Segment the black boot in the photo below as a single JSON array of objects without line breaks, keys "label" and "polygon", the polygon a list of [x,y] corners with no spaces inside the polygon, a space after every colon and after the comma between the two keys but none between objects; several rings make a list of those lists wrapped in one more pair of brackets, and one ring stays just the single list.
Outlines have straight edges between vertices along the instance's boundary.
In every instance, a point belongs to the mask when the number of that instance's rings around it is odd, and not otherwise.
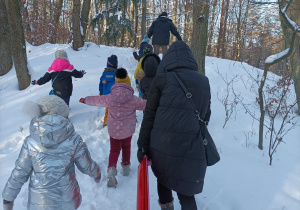
[{"label": "black boot", "polygon": [[161,208],[161,210],[174,210],[174,204],[173,203],[174,199],[170,202],[165,204],[161,204],[160,201],[158,201]]}]

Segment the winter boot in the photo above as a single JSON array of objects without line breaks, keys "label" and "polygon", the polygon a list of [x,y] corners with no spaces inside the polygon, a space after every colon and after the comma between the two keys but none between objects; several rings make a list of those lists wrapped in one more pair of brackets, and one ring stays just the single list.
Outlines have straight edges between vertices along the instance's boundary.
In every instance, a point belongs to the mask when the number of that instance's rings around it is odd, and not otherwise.
[{"label": "winter boot", "polygon": [[123,165],[121,162],[122,170],[122,175],[124,176],[128,176],[130,172],[130,164],[126,165]]},{"label": "winter boot", "polygon": [[107,184],[108,187],[113,187],[115,188],[118,182],[117,181],[115,177],[117,175],[117,171],[115,167],[112,167],[108,168]]},{"label": "winter boot", "polygon": [[174,210],[174,206],[173,203],[174,199],[170,202],[165,204],[161,204],[159,200],[158,202],[161,208],[161,210]]}]

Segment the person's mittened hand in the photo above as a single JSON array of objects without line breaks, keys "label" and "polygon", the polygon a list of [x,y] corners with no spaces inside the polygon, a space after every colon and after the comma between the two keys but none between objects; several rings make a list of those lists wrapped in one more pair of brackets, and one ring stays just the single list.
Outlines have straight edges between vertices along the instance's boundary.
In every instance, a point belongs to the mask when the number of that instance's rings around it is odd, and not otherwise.
[{"label": "person's mittened hand", "polygon": [[87,73],[86,72],[85,70],[80,70],[80,71],[83,75]]},{"label": "person's mittened hand", "polygon": [[34,80],[30,83],[33,85],[37,85],[37,81],[35,80]]},{"label": "person's mittened hand", "polygon": [[150,157],[150,153],[148,149],[140,148],[139,148],[137,152],[137,157],[139,162],[141,163],[142,160],[145,155],[146,155],[148,160],[152,159]]},{"label": "person's mittened hand", "polygon": [[81,103],[85,103],[85,98],[80,98],[79,102]]},{"label": "person's mittened hand", "polygon": [[94,181],[97,183],[99,183],[101,179],[101,173],[100,176],[96,178],[94,178]]}]

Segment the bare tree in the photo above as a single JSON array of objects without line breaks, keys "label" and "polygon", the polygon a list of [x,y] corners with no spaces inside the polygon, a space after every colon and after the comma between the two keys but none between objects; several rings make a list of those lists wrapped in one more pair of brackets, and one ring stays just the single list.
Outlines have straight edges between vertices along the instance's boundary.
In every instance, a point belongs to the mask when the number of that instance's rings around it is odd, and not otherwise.
[{"label": "bare tree", "polygon": [[[58,25],[61,13],[63,4],[63,0],[56,0],[53,11],[54,13],[53,17],[53,21],[54,29],[53,27],[52,33],[50,39],[50,43],[56,43],[57,29],[58,28],[57,25]],[[37,20],[38,16],[38,9],[37,5],[36,0],[34,0],[35,1],[34,8],[34,12]]]},{"label": "bare tree", "polygon": [[[288,59],[288,63],[289,69],[292,73],[292,77],[294,81],[295,92],[297,97],[298,111],[299,116],[300,114],[300,58],[300,47],[296,47],[289,58]],[[298,1],[292,1],[291,0],[289,9],[286,12],[287,18],[288,16],[291,20],[295,21],[294,23],[299,26],[300,24],[300,2]],[[289,26],[289,22],[286,22],[284,17],[284,13],[280,13],[282,29],[283,30],[284,38],[283,43],[284,47],[288,47],[289,44],[294,32],[294,29]],[[300,46],[300,35],[299,30],[295,38],[294,45],[296,46]],[[280,5],[284,6],[284,1],[279,1]]]},{"label": "bare tree", "polygon": [[222,0],[222,7],[221,12],[220,25],[219,30],[217,50],[217,57],[220,57],[221,55],[221,51],[222,41],[224,29],[224,23],[225,7],[225,0]]},{"label": "bare tree", "polygon": [[286,13],[287,10],[292,0],[289,0],[285,7],[282,9],[280,9],[280,12],[283,18],[289,26],[293,31],[293,33],[290,41],[289,48],[282,52],[268,57],[265,62],[265,66],[263,76],[261,80],[260,85],[258,91],[259,96],[260,114],[259,136],[259,142],[258,146],[262,151],[263,147],[263,130],[264,126],[265,110],[264,103],[263,90],[267,76],[267,74],[271,66],[289,57],[292,53],[294,49],[294,46],[297,32],[299,32],[300,30],[296,24],[292,25],[293,22],[290,20]]},{"label": "bare tree", "polygon": [[89,14],[90,10],[91,0],[84,0],[83,2],[81,14],[81,24],[83,32],[83,39],[85,39],[86,32],[89,21]]},{"label": "bare tree", "polygon": [[146,16],[147,10],[146,6],[147,4],[146,0],[142,0],[142,17],[141,22],[142,20],[141,25],[141,32],[142,38],[145,34],[146,36],[147,31],[146,30]]},{"label": "bare tree", "polygon": [[77,50],[84,45],[83,39],[83,35],[81,32],[80,12],[81,5],[81,1],[79,0],[73,0],[73,6],[72,23],[73,41],[73,49],[76,50]]},{"label": "bare tree", "polygon": [[[275,81],[275,85],[271,86],[267,85],[266,88],[266,92],[269,96],[264,98],[266,103],[265,109],[269,119],[265,124],[267,128],[267,132],[270,134],[269,139],[269,156],[270,160],[269,164],[272,165],[273,156],[276,151],[279,144],[283,142],[284,136],[292,129],[296,126],[297,121],[297,115],[292,113],[293,108],[297,103],[296,98],[293,102],[288,102],[288,99],[294,98],[291,94],[291,86],[293,83],[290,73],[280,78]],[[280,118],[276,121],[275,120],[276,118]]]},{"label": "bare tree", "polygon": [[214,32],[214,27],[217,21],[215,21],[216,12],[217,0],[213,0],[213,7],[211,13],[212,13],[211,17],[212,16],[210,23],[210,25],[208,33],[209,34],[208,37],[208,42],[207,53],[208,55],[212,55],[212,40]]},{"label": "bare tree", "polygon": [[4,75],[10,71],[12,67],[13,64],[12,59],[10,37],[10,30],[7,17],[7,13],[5,4],[4,0],[0,0],[0,57],[1,61],[0,70],[0,76]]},{"label": "bare tree", "polygon": [[[224,107],[225,111],[225,120],[223,126],[224,129],[227,123],[231,118],[231,117],[234,112],[236,113],[236,106],[238,105],[238,101],[239,95],[234,94],[233,87],[233,83],[236,81],[237,75],[236,75],[232,78],[229,80],[228,81],[227,74],[225,78],[220,72],[218,68],[216,71],[220,76],[224,82],[226,86],[226,90],[225,91],[221,91],[220,87],[219,89],[218,87],[217,97],[218,101],[220,101]],[[221,92],[225,92],[222,95]]]},{"label": "bare tree", "polygon": [[192,41],[192,45],[191,49],[198,64],[198,72],[205,74],[205,61],[208,33],[208,23],[209,7],[207,1],[209,0],[203,0],[199,1],[194,1],[193,6],[193,26]]},{"label": "bare tree", "polygon": [[19,84],[19,90],[23,90],[29,86],[30,84],[31,76],[30,78],[29,71],[27,65],[27,60],[26,49],[22,20],[19,2],[18,0],[5,0],[5,3],[7,11],[7,15],[10,28],[11,32],[11,39],[13,40],[11,43],[11,47],[14,64]]}]

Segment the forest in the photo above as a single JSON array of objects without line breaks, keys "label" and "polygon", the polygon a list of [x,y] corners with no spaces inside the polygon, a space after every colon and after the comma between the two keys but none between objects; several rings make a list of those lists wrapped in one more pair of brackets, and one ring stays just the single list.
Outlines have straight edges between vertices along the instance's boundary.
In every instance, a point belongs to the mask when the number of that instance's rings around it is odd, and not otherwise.
[{"label": "forest", "polygon": [[[4,60],[1,61],[0,76],[6,73],[11,69],[14,59],[16,68],[21,69],[26,69],[26,55],[23,48],[25,41],[35,46],[50,43],[71,44],[74,50],[79,50],[87,41],[102,45],[124,47],[138,47],[152,22],[156,19],[161,12],[167,12],[169,17],[177,28],[184,41],[190,45],[200,67],[198,72],[205,73],[205,56],[209,56],[233,60],[239,62],[245,62],[254,67],[264,69],[268,56],[276,54],[292,48],[288,54],[271,65],[267,65],[268,70],[280,75],[288,74],[293,78],[298,102],[300,98],[300,66],[299,62],[300,52],[300,35],[298,25],[300,25],[300,2],[296,0],[170,0],[42,0],[0,0],[0,14],[1,18],[0,25],[0,57]],[[20,90],[29,86],[30,76],[25,70],[19,74]],[[176,36],[171,36],[171,42],[176,40]]]}]

